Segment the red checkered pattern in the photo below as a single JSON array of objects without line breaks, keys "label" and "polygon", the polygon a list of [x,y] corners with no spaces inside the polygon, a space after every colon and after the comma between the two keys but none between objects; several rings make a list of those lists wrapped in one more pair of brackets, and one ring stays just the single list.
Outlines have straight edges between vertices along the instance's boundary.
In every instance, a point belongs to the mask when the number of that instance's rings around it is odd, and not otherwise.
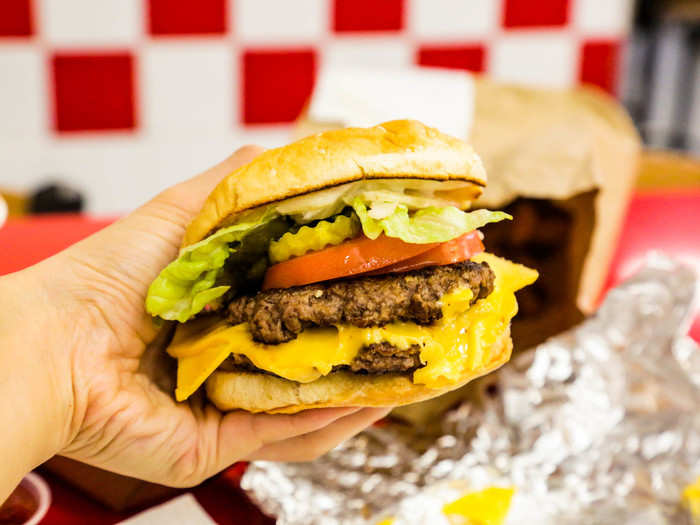
[{"label": "red checkered pattern", "polygon": [[419,65],[483,72],[498,79],[542,85],[567,86],[589,81],[615,94],[622,44],[628,30],[631,0],[309,0],[0,0],[0,140],[12,142],[9,155],[0,156],[0,187],[18,179],[29,184],[45,172],[66,171],[79,183],[95,188],[94,208],[112,211],[120,202],[135,203],[135,199],[124,199],[122,188],[136,185],[114,183],[97,187],[94,178],[126,177],[143,165],[159,177],[137,180],[144,193],[204,166],[242,142],[261,142],[267,146],[287,140],[289,124],[297,117],[312,90],[318,68],[329,64],[387,66]]}]

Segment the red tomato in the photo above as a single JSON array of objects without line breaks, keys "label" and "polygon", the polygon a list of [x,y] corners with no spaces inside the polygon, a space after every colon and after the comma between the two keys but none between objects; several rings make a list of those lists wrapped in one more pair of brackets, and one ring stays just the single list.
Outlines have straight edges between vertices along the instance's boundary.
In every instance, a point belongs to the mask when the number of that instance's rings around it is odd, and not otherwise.
[{"label": "red tomato", "polygon": [[398,272],[404,272],[430,266],[437,266],[451,264],[467,260],[473,256],[484,251],[484,247],[478,229],[454,239],[443,243],[427,251],[413,257],[368,273],[368,275],[375,275]]},{"label": "red tomato", "polygon": [[361,236],[343,243],[301,256],[270,266],[265,275],[262,289],[285,288],[334,279],[376,270],[399,262],[435,248],[439,243],[423,244],[411,244],[395,238],[382,235],[374,240]]}]

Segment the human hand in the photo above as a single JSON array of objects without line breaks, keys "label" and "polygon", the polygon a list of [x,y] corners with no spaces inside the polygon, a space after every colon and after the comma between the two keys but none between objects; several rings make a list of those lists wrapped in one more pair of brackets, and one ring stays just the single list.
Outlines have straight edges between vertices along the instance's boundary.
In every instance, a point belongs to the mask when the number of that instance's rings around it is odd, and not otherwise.
[{"label": "human hand", "polygon": [[[27,366],[26,378],[14,368],[13,375],[26,379],[27,406],[43,423],[30,422],[44,435],[32,439],[41,450],[31,459],[34,464],[58,453],[108,470],[173,486],[194,485],[240,459],[307,460],[318,456],[386,414],[387,409],[314,409],[294,415],[255,415],[244,412],[221,413],[198,397],[183,405],[173,401],[172,392],[161,389],[155,373],[163,370],[162,364],[153,362],[165,356],[147,350],[159,332],[143,307],[148,286],[163,267],[175,257],[185,228],[219,180],[256,156],[262,149],[247,146],[205,173],[169,189],[118,222],[36,266],[0,280],[4,296],[13,297],[18,306],[2,329],[22,332],[1,346],[0,366],[13,345],[23,351],[22,366]],[[26,324],[27,316],[41,317],[21,331],[15,327]]]}]

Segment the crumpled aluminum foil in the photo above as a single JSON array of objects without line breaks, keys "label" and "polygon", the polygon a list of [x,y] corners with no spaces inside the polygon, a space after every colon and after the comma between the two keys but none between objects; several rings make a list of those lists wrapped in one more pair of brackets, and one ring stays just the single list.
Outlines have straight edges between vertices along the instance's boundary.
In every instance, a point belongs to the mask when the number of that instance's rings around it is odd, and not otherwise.
[{"label": "crumpled aluminum foil", "polygon": [[645,267],[627,282],[610,292],[597,314],[574,329],[552,339],[479,381],[477,398],[443,415],[438,434],[427,448],[421,444],[420,430],[396,423],[369,429],[312,463],[253,463],[242,478],[242,487],[265,512],[278,518],[278,524],[375,524],[381,517],[394,516],[397,524],[446,523],[441,507],[467,490],[499,485],[517,487],[506,523],[572,524],[680,524],[693,522],[680,503],[682,488],[700,476],[700,354],[696,342],[683,337],[693,302],[696,279],[691,270],[659,255],[649,258]]}]

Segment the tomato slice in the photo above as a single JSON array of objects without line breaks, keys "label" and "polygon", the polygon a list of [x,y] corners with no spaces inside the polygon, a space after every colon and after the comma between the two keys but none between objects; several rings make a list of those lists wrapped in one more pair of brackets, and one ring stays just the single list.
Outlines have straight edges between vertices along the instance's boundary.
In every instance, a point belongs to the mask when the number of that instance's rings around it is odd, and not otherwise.
[{"label": "tomato slice", "polygon": [[367,275],[376,275],[388,273],[404,272],[430,266],[437,266],[451,264],[464,261],[469,259],[473,256],[484,251],[484,247],[480,233],[477,229],[454,239],[443,243],[427,251],[412,257],[374,271],[368,272]]},{"label": "tomato slice", "polygon": [[382,235],[374,240],[361,236],[343,243],[301,256],[270,266],[265,274],[262,289],[285,288],[329,280],[364,273],[395,264],[405,259],[409,259],[437,247],[439,243],[423,244],[411,244],[395,238]]}]

